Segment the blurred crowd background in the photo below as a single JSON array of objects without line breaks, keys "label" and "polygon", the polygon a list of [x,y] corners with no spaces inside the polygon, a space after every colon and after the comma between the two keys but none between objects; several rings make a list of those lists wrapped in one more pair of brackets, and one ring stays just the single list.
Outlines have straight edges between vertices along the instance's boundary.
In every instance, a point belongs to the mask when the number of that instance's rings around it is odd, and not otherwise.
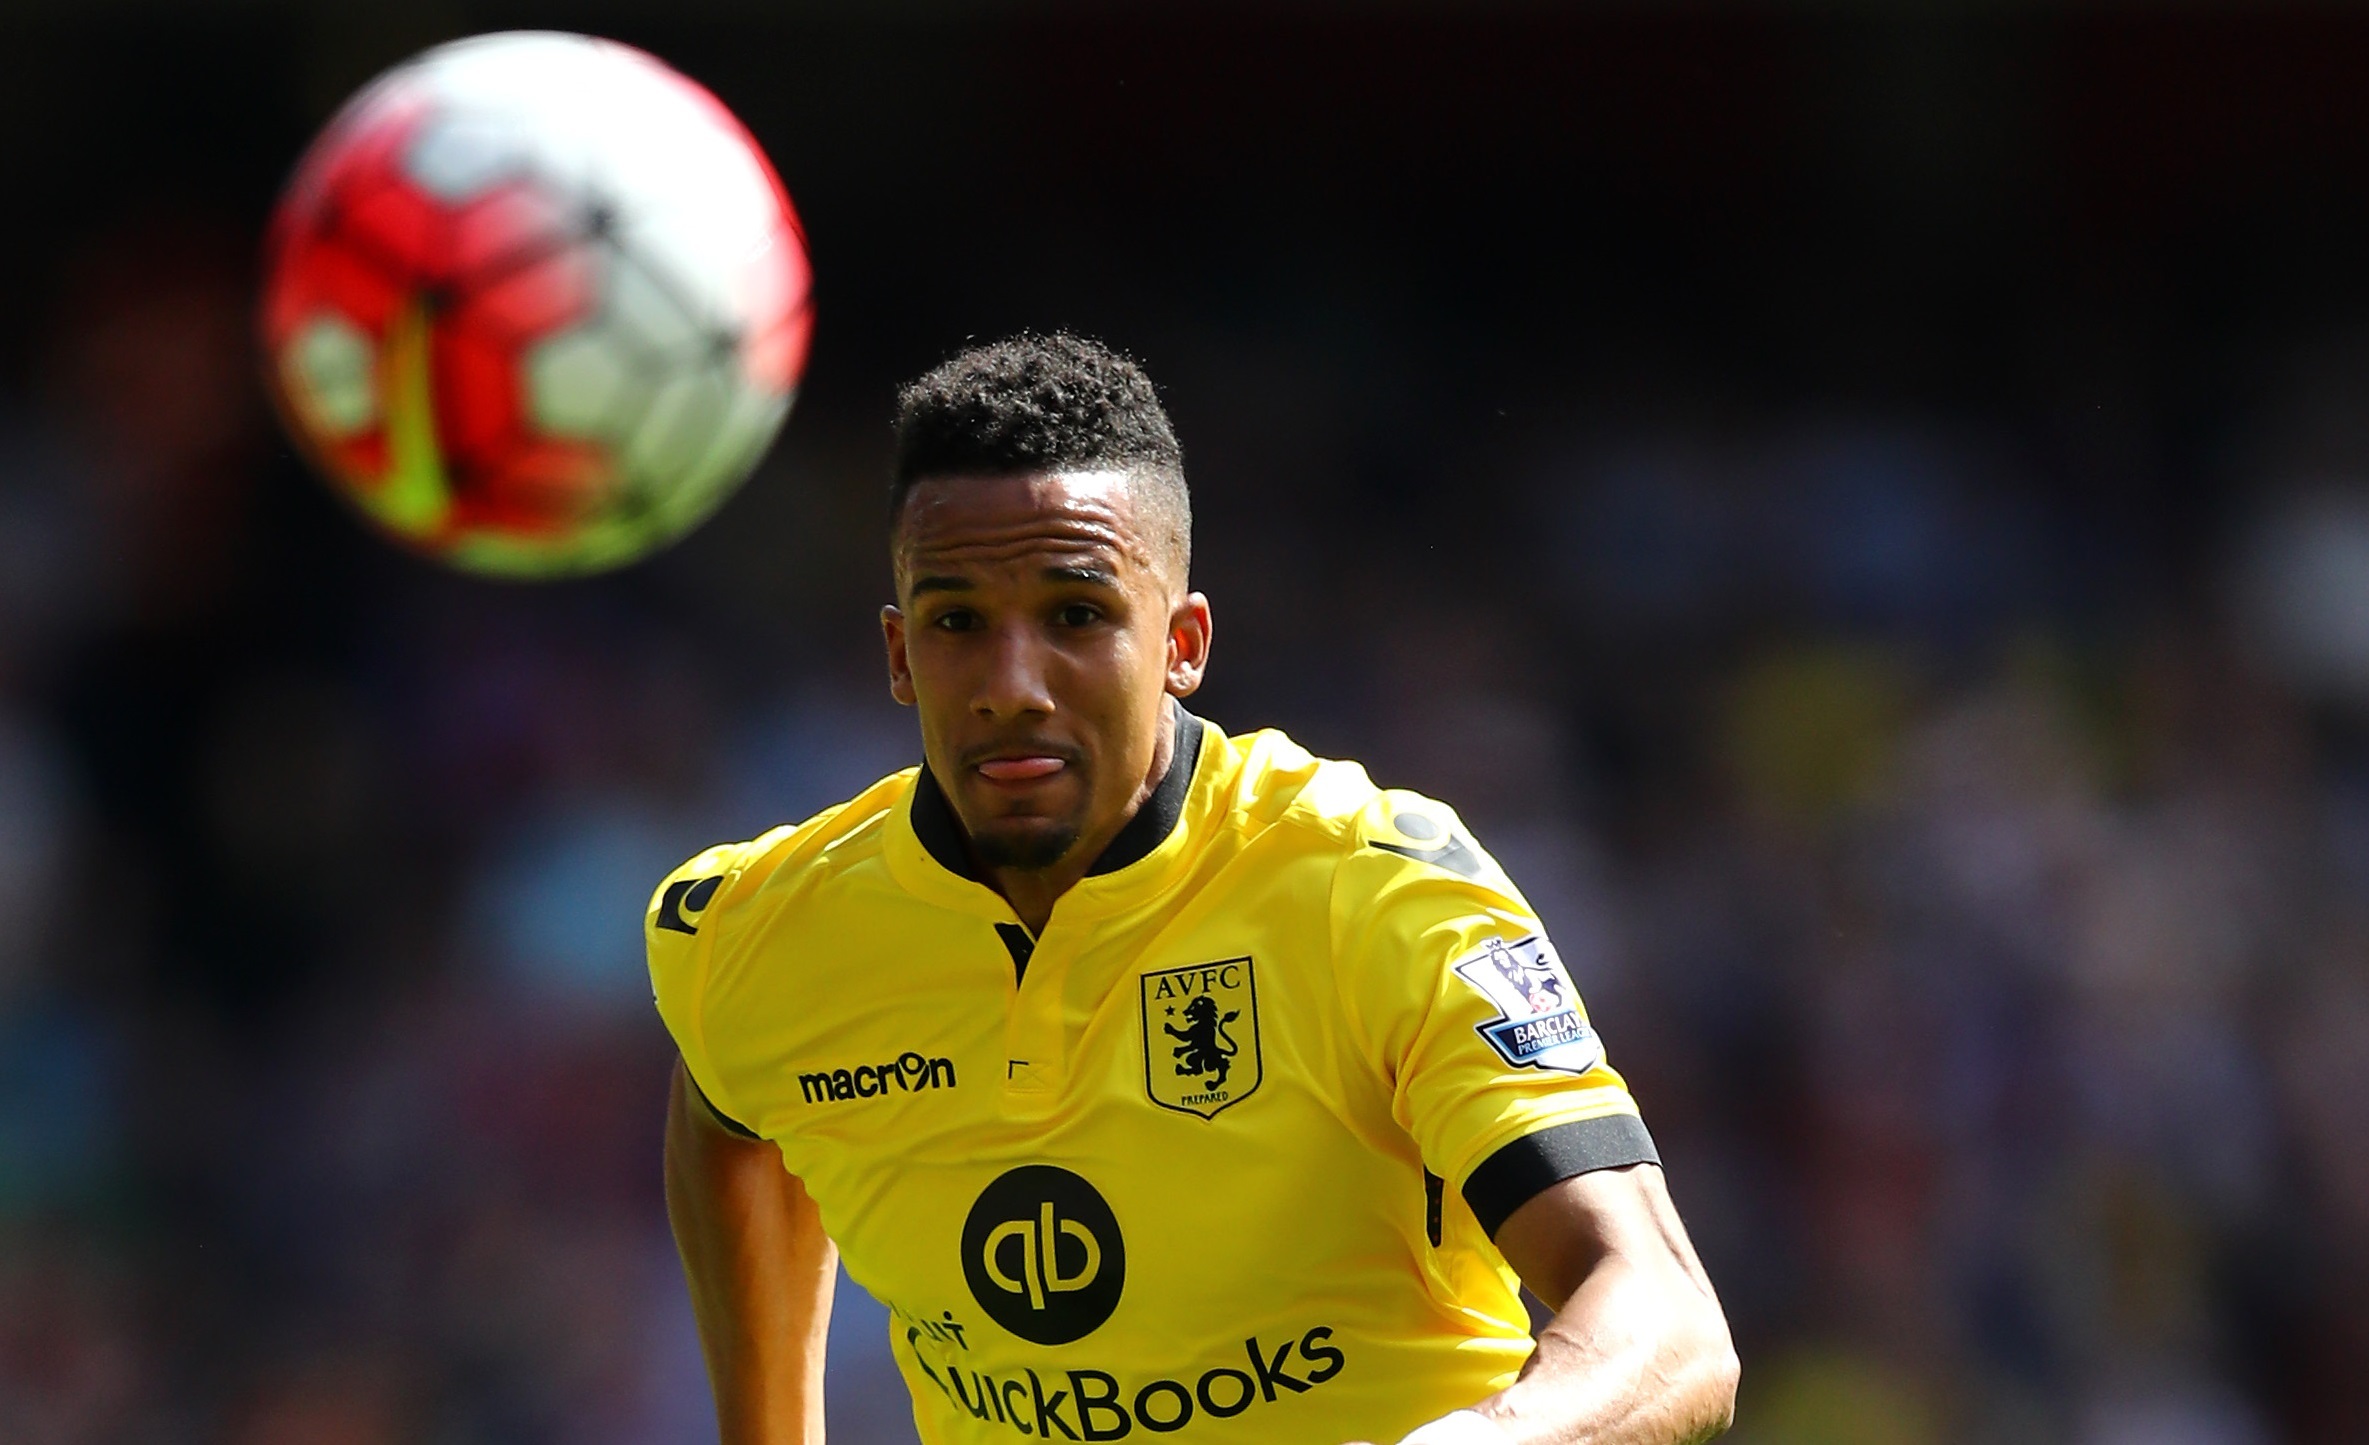
[{"label": "blurred crowd background", "polygon": [[[656,1171],[668,1046],[649,1006],[637,925],[651,883],[696,847],[802,816],[917,755],[875,647],[891,388],[973,336],[1068,325],[1132,349],[1165,387],[1188,452],[1218,643],[1200,711],[1234,731],[1267,725],[1456,804],[1539,904],[1644,1104],[1746,1360],[1738,1439],[1758,1445],[2336,1445],[2369,1435],[2369,18],[2336,6],[1684,6],[1021,5],[67,3],[23,0],[0,23],[0,1083],[0,1438],[18,1445],[638,1445],[714,1438]],[[259,220],[309,132],[367,75],[436,39],[522,24],[598,30],[649,46],[718,90],[770,147],[810,227],[821,313],[809,388],[766,469],[706,531],[655,563],[597,582],[523,588],[456,579],[376,543],[292,459],[261,405],[248,319]],[[877,1306],[843,1291],[831,1423],[844,1445],[910,1440]]]}]

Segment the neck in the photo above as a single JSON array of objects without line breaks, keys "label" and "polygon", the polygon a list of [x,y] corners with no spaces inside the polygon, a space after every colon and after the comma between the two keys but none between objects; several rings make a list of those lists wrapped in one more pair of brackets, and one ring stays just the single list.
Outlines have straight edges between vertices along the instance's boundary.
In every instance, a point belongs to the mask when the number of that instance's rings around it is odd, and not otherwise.
[{"label": "neck", "polygon": [[1080,837],[1060,860],[1043,870],[986,869],[987,881],[1009,902],[1020,922],[1033,935],[1041,935],[1059,898],[1082,880],[1126,825],[1132,821],[1164,779],[1176,756],[1175,707],[1162,707],[1151,764],[1122,811],[1102,825]]}]

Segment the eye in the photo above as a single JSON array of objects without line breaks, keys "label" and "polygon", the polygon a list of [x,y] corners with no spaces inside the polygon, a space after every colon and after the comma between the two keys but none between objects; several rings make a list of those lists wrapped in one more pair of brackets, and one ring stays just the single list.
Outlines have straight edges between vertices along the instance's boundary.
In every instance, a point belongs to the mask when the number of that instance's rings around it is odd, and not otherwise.
[{"label": "eye", "polygon": [[1067,627],[1082,627],[1091,625],[1103,616],[1101,609],[1091,604],[1078,602],[1063,605],[1055,614],[1057,624]]},{"label": "eye", "polygon": [[973,630],[977,623],[977,615],[968,609],[952,608],[933,619],[930,625],[935,629],[956,632]]}]

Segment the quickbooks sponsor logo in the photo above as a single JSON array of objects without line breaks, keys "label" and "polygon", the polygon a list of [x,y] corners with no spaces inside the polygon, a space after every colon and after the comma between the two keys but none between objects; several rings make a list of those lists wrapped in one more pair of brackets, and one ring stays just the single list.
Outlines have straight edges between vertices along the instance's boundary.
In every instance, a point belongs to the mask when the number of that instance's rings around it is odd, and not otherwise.
[{"label": "quickbooks sponsor logo", "polygon": [[907,1093],[939,1088],[953,1088],[957,1082],[953,1060],[909,1051],[889,1062],[798,1074],[803,1101],[813,1103],[877,1097],[895,1090]]},{"label": "quickbooks sponsor logo", "polygon": [[1020,1338],[1042,1345],[1067,1344],[1099,1329],[1115,1309],[1124,1288],[1126,1253],[1118,1222],[1105,1199],[1083,1177],[1054,1165],[1028,1165],[1009,1170],[986,1187],[970,1210],[961,1237],[961,1264],[975,1300],[996,1323]]},{"label": "quickbooks sponsor logo", "polygon": [[1123,1440],[1139,1429],[1159,1435],[1183,1429],[1198,1413],[1220,1421],[1306,1393],[1341,1375],[1346,1365],[1345,1351],[1331,1343],[1333,1328],[1321,1325],[1272,1347],[1256,1336],[1244,1340],[1240,1360],[1139,1382],[1102,1369],[1080,1368],[1044,1374],[1027,1367],[999,1376],[941,1358],[933,1365],[922,1328],[908,1326],[904,1337],[923,1373],[955,1404],[976,1418],[1036,1439],[1105,1442]]}]

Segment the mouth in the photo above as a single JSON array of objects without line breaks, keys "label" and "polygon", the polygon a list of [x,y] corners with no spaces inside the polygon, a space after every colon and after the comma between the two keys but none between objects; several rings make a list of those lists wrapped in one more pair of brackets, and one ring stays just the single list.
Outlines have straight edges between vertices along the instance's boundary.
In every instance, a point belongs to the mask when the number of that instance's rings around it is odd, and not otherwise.
[{"label": "mouth", "polygon": [[1014,757],[985,760],[976,765],[976,770],[988,779],[999,782],[1026,782],[1048,777],[1062,770],[1066,765],[1062,759],[1041,755],[1025,755]]},{"label": "mouth", "polygon": [[980,777],[992,783],[1009,787],[1021,787],[1055,778],[1072,767],[1076,761],[1076,750],[1053,744],[1031,742],[978,750],[965,759],[966,766]]}]

